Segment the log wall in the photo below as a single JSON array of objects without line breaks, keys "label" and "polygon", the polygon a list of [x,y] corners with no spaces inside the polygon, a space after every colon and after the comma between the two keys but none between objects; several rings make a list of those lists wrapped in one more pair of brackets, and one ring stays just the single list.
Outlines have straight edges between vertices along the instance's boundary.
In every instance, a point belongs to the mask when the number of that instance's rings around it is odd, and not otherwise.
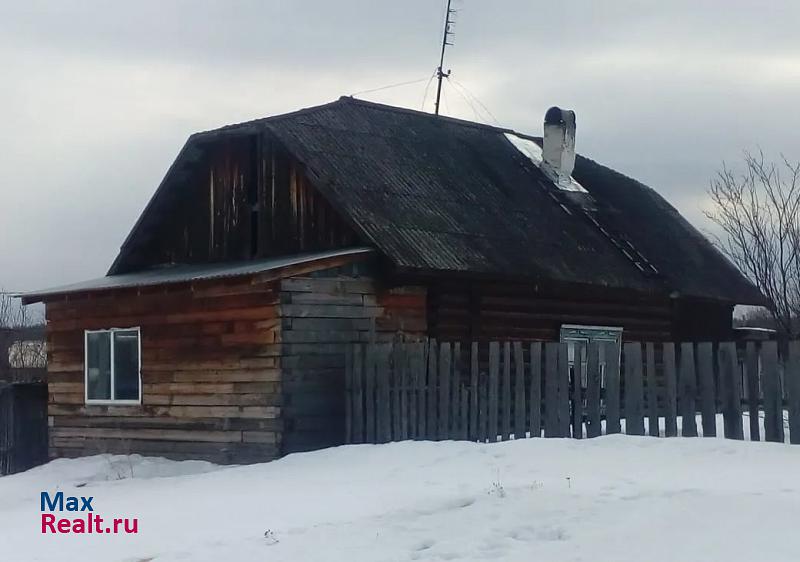
[{"label": "log wall", "polygon": [[[282,434],[279,353],[280,327],[276,283],[252,283],[250,278],[125,291],[47,303],[50,457],[77,456],[107,452],[165,456],[173,458],[200,458],[222,463],[270,460],[279,454]],[[142,404],[134,406],[85,405],[84,394],[84,329],[141,327]]]}]

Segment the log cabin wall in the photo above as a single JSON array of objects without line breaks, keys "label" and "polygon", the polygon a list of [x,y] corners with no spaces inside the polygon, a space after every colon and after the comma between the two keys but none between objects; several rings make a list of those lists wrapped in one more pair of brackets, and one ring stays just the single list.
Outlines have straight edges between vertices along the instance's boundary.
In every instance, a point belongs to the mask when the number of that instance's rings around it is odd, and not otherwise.
[{"label": "log cabin wall", "polygon": [[[220,463],[270,460],[279,455],[282,435],[279,354],[280,329],[276,283],[251,284],[249,279],[230,280],[146,288],[46,303],[48,349],[50,457],[70,457],[108,452],[204,459]],[[142,405],[131,406],[86,405],[84,398],[84,330],[112,328],[141,327]]]},{"label": "log cabin wall", "polygon": [[149,233],[149,240],[131,254],[124,269],[130,271],[159,264],[176,263],[199,263],[242,260],[358,246],[358,237],[310,183],[302,165],[266,133],[224,136],[203,145],[202,155],[196,158],[193,165],[182,172],[183,185],[169,202],[161,205],[170,216],[157,222],[159,226]]},{"label": "log cabin wall", "polygon": [[426,291],[423,287],[409,286],[389,288],[380,285],[365,266],[353,266],[346,268],[319,272],[315,275],[285,279],[280,283],[282,352],[281,363],[284,398],[283,412],[285,429],[283,443],[283,453],[311,450],[344,444],[344,364],[347,347],[354,342],[389,341],[398,337],[413,341],[425,337],[427,329],[426,308]]}]

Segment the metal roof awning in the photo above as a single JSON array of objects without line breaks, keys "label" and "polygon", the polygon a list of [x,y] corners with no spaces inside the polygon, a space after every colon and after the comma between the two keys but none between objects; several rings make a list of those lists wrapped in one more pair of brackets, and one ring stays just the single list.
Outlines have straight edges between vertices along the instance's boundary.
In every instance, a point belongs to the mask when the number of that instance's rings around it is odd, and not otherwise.
[{"label": "metal roof awning", "polygon": [[340,257],[373,253],[374,249],[367,247],[351,248],[246,261],[187,265],[176,265],[123,274],[113,275],[71,284],[19,294],[24,303],[28,304],[41,301],[48,297],[88,291],[98,291],[171,284],[258,274]]}]

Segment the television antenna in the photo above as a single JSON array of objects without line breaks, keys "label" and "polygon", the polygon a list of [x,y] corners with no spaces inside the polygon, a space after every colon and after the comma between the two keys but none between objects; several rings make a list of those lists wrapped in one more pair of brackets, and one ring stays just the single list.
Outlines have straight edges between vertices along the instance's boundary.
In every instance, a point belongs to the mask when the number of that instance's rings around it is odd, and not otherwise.
[{"label": "television antenna", "polygon": [[452,18],[457,11],[451,8],[451,0],[447,0],[447,4],[442,41],[439,64],[436,70],[436,74],[438,81],[435,103],[435,115],[439,115],[443,79],[449,77],[451,73],[450,69],[443,71],[444,60],[446,47],[453,44],[451,40],[454,36],[453,26],[456,21]]}]

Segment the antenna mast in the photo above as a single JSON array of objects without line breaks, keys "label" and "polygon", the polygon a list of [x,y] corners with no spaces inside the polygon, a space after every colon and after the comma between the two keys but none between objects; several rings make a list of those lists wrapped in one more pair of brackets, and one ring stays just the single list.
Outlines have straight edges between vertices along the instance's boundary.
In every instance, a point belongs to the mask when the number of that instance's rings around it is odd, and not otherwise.
[{"label": "antenna mast", "polygon": [[443,78],[450,77],[451,71],[443,72],[443,65],[446,46],[454,44],[448,41],[453,35],[451,28],[454,22],[451,17],[456,11],[451,9],[451,0],[447,0],[447,5],[442,42],[439,67],[437,67],[436,74],[438,79],[438,83],[435,104],[435,115],[439,115],[441,93]]}]

